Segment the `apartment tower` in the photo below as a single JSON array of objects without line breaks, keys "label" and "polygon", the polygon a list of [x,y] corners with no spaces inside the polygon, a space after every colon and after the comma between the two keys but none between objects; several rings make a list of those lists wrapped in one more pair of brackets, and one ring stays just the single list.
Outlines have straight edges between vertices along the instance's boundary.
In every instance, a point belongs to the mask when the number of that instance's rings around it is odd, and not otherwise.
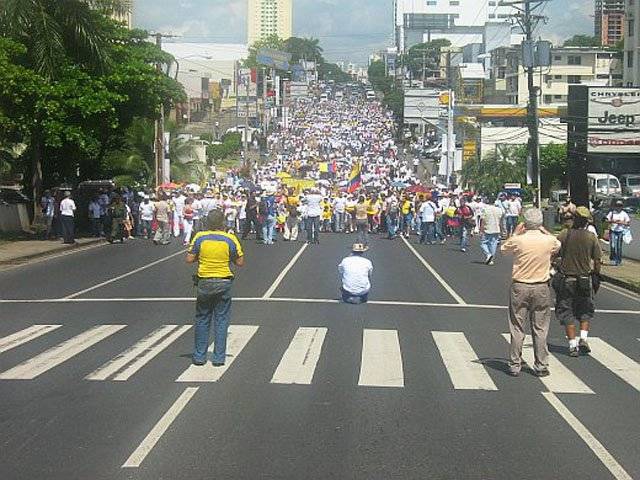
[{"label": "apartment tower", "polygon": [[283,39],[289,39],[292,35],[292,20],[293,18],[292,5],[293,0],[248,0],[247,24],[247,41],[249,46],[259,40],[263,39],[272,35],[276,35]]}]

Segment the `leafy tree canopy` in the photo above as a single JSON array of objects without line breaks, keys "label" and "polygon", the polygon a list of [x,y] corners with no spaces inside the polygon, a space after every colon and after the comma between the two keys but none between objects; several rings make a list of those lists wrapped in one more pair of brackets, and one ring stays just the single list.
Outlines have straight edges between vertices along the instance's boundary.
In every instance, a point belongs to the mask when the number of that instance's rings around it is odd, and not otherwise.
[{"label": "leafy tree canopy", "polygon": [[598,37],[581,34],[577,34],[570,38],[565,41],[563,45],[565,47],[597,47],[601,46],[601,41]]}]

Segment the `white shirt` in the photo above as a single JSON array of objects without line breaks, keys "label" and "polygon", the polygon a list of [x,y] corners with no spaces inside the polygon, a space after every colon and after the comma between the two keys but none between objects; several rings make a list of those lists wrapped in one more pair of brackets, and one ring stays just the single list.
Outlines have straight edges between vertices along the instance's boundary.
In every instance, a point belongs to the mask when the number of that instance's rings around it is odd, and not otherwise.
[{"label": "white shirt", "polygon": [[519,216],[521,211],[521,207],[520,204],[521,203],[516,200],[510,200],[506,202],[506,210],[507,216]]},{"label": "white shirt", "polygon": [[349,293],[356,295],[362,295],[367,293],[371,290],[370,276],[373,271],[373,265],[369,259],[356,255],[344,258],[338,267],[339,272],[341,276],[342,288]]},{"label": "white shirt", "polygon": [[61,201],[60,205],[60,209],[61,215],[74,217],[74,211],[76,210],[76,206],[74,201],[70,198],[66,198]]},{"label": "white shirt", "polygon": [[139,209],[141,217],[140,216],[141,220],[147,221],[151,221],[153,220],[154,210],[154,206],[153,202],[145,203],[144,202],[140,204]]},{"label": "white shirt", "polygon": [[322,213],[322,209],[321,205],[323,201],[323,196],[318,194],[311,194],[306,196],[307,204],[307,213],[306,211],[308,217],[319,217]]},{"label": "white shirt", "polygon": [[[623,210],[619,212],[612,211],[607,215],[607,219],[609,222],[614,222],[619,221],[627,224],[630,222],[630,218],[628,214]],[[614,232],[622,232],[626,229],[626,225],[617,224],[615,223],[611,223],[610,230]]]},{"label": "white shirt", "polygon": [[335,200],[334,207],[336,212],[339,213],[344,213],[346,209],[347,201],[345,198],[340,197]]},{"label": "white shirt", "polygon": [[427,201],[421,205],[419,213],[422,221],[426,223],[435,222],[436,213],[437,209],[436,205],[431,201]]},{"label": "white shirt", "polygon": [[178,216],[182,216],[183,214],[184,207],[186,198],[183,194],[173,199],[175,208],[175,212]]}]

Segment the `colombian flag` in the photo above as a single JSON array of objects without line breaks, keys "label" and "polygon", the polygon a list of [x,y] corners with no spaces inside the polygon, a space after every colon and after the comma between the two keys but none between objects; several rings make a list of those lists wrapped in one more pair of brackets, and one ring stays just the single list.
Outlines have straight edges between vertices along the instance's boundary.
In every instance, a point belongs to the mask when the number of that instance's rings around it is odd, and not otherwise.
[{"label": "colombian flag", "polygon": [[361,170],[362,170],[360,162],[355,162],[353,166],[351,172],[349,176],[349,181],[347,189],[348,193],[353,193],[359,189],[361,185],[362,181]]}]

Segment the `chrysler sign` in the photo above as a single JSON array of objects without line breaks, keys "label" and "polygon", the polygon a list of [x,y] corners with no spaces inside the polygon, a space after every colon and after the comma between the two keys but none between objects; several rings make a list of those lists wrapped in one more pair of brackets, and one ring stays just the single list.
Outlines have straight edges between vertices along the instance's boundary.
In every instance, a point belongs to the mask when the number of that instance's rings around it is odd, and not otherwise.
[{"label": "chrysler sign", "polygon": [[589,89],[588,102],[588,153],[640,153],[640,88],[627,88],[618,90],[610,88],[601,88],[593,87]]}]

